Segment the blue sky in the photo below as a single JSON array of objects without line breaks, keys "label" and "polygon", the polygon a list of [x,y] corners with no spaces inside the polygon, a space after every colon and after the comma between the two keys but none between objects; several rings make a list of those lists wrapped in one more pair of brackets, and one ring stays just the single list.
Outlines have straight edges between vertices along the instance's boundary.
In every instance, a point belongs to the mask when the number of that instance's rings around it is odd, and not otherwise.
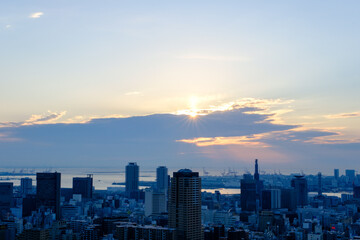
[{"label": "blue sky", "polygon": [[[306,140],[306,147],[302,144],[288,146],[288,142],[274,143],[279,130],[270,130],[266,137],[256,135],[270,152],[261,154],[265,162],[276,162],[275,154],[287,161],[293,161],[298,168],[302,167],[300,149],[305,149],[314,155],[313,159],[320,167],[329,161],[328,168],[336,167],[335,156],[347,156],[352,159],[358,158],[358,148],[360,129],[359,82],[360,33],[359,1],[304,1],[300,2],[278,1],[183,1],[179,2],[159,1],[50,1],[7,1],[0,3],[0,42],[1,46],[0,97],[0,148],[4,150],[1,159],[15,165],[21,165],[36,159],[51,159],[51,153],[45,148],[34,148],[31,153],[21,157],[12,153],[14,147],[22,146],[31,149],[38,134],[35,130],[23,137],[23,129],[33,128],[44,134],[42,129],[53,128],[64,123],[79,127],[96,118],[115,118],[161,114],[197,113],[205,108],[209,114],[217,110],[230,111],[236,103],[242,109],[248,107],[256,108],[257,112],[245,116],[257,114],[273,125],[296,126],[296,132],[314,133],[313,138]],[[186,146],[201,151],[205,148],[229,148],[226,152],[234,155],[222,160],[228,164],[240,164],[257,157],[256,151],[263,151],[264,145],[243,149],[231,139],[220,139],[222,145],[201,146],[197,143],[178,142],[183,139],[175,134],[171,139],[173,146]],[[77,149],[68,149],[63,146],[63,157],[68,159],[79,154]],[[217,131],[217,137],[244,137],[235,128],[233,134]],[[329,160],[329,156],[321,154],[325,147],[337,153]],[[258,134],[258,126],[255,121],[252,126],[253,132],[245,135]],[[72,160],[80,167],[86,157]],[[213,167],[221,165],[221,159],[210,161]],[[146,158],[140,154],[132,159],[146,162]],[[169,159],[168,165],[177,166],[178,160]],[[208,136],[189,136],[189,140]],[[99,154],[105,152],[100,141]],[[116,152],[110,151],[113,159],[117,159]],[[349,165],[357,166],[355,162],[349,160]],[[203,159],[214,159],[214,152],[211,157],[207,156]],[[200,121],[203,116],[192,119]],[[189,154],[188,159],[197,158]],[[285,128],[285,135],[290,130]]]}]

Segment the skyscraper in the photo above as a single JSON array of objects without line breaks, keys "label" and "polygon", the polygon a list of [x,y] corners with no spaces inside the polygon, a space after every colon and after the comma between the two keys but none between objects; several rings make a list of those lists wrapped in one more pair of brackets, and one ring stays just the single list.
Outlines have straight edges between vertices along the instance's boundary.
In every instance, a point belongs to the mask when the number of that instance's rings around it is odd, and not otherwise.
[{"label": "skyscraper", "polygon": [[256,198],[257,194],[256,193],[256,182],[253,178],[251,174],[244,174],[242,179],[241,180],[241,197],[240,195],[241,207],[242,211],[255,211],[256,209]]},{"label": "skyscraper", "polygon": [[38,208],[42,206],[46,208],[48,208],[52,209],[55,214],[56,212],[56,218],[60,220],[60,204],[61,174],[56,172],[54,173],[37,173],[36,176],[36,192],[37,206]]},{"label": "skyscraper", "polygon": [[291,181],[291,186],[294,188],[295,192],[296,206],[303,206],[307,205],[308,201],[308,194],[307,181],[305,177],[301,175],[296,175]]},{"label": "skyscraper", "polygon": [[27,195],[27,194],[31,193],[32,189],[32,179],[30,178],[21,178],[21,192],[23,195]]},{"label": "skyscraper", "polygon": [[130,162],[126,167],[126,192],[130,197],[138,192],[139,188],[139,167],[136,162]]},{"label": "skyscraper", "polygon": [[92,198],[93,190],[93,179],[91,174],[86,177],[77,177],[73,178],[73,194],[81,194],[83,199],[90,199]]},{"label": "skyscraper", "polygon": [[164,166],[159,166],[157,169],[156,175],[157,189],[159,192],[163,192],[167,194],[168,186],[168,169]]},{"label": "skyscraper", "polygon": [[339,178],[339,169],[334,169],[334,177],[337,181]]},{"label": "skyscraper", "polygon": [[345,172],[345,174],[348,179],[349,183],[353,183],[355,179],[355,170],[351,169],[346,169]]},{"label": "skyscraper", "polygon": [[322,175],[320,171],[318,174],[318,194],[319,196],[322,195]]},{"label": "skyscraper", "polygon": [[262,200],[263,198],[262,205],[262,209],[270,210],[275,209],[281,208],[281,190],[279,189],[268,189],[262,191]]},{"label": "skyscraper", "polygon": [[5,182],[0,182],[0,217],[2,217],[2,212],[8,212],[12,206],[13,200],[13,183]]},{"label": "skyscraper", "polygon": [[176,240],[200,240],[202,236],[201,215],[201,179],[198,172],[193,172],[188,169],[183,169],[176,172],[174,172],[171,181],[169,200],[169,226],[176,229]]}]

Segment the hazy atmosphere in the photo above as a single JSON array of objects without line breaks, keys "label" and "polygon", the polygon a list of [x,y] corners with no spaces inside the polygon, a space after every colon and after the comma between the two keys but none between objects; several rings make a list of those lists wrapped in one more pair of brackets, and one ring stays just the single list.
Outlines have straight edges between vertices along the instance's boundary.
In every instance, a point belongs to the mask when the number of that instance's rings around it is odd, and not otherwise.
[{"label": "hazy atmosphere", "polygon": [[360,144],[360,44],[360,18],[358,1],[306,1],[300,2],[278,1],[183,1],[179,2],[157,1],[62,1],[20,1],[7,1],[0,4],[0,42],[1,46],[0,71],[0,159],[2,167],[124,167],[127,162],[134,161],[145,167],[152,167],[163,164],[171,168],[195,167],[244,169],[252,165],[255,158],[260,159],[263,169],[272,170],[317,172],[319,167],[325,173],[329,173],[335,168],[359,168]]}]

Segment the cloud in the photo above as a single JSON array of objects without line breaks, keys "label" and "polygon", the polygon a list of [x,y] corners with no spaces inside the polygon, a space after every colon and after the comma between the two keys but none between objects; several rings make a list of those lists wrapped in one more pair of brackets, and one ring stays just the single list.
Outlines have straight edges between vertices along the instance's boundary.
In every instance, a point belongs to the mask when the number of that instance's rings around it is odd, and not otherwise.
[{"label": "cloud", "polygon": [[353,112],[349,113],[343,113],[331,115],[326,115],[325,117],[329,119],[336,119],[351,118],[360,117],[360,112]]},{"label": "cloud", "polygon": [[8,29],[12,27],[10,24],[9,24],[4,27],[7,29]]},{"label": "cloud", "polygon": [[232,105],[226,105],[205,110],[204,114],[193,118],[184,114],[156,114],[144,116],[125,117],[120,115],[108,116],[99,118],[79,116],[68,119],[64,119],[65,112],[35,115],[23,122],[4,125],[0,130],[0,150],[2,163],[9,166],[33,167],[38,166],[65,166],[122,167],[129,161],[137,161],[141,166],[153,168],[158,165],[166,163],[169,167],[200,167],[205,166],[217,168],[225,166],[242,166],[255,158],[260,158],[265,167],[281,169],[287,166],[296,167],[306,170],[306,166],[311,166],[310,170],[320,167],[334,168],[340,159],[348,159],[348,165],[358,163],[354,160],[360,153],[360,141],[346,142],[337,129],[323,129],[307,128],[300,125],[279,124],[273,121],[272,117],[279,113],[274,113],[270,106],[282,106],[283,100],[253,100],[239,100]]},{"label": "cloud", "polygon": [[139,95],[142,93],[138,91],[131,91],[133,92],[129,92],[125,93],[126,96],[130,96]]},{"label": "cloud", "polygon": [[0,123],[0,128],[7,128],[25,126],[32,125],[45,124],[49,124],[54,123],[66,114],[66,111],[60,112],[59,113],[48,111],[48,113],[46,114],[33,114],[29,119],[22,122],[8,122]]},{"label": "cloud", "polygon": [[183,55],[175,57],[178,59],[191,60],[198,60],[217,61],[227,61],[231,62],[236,61],[246,62],[250,60],[250,59],[245,57],[229,56],[210,55],[200,55],[194,54],[196,55]]},{"label": "cloud", "polygon": [[29,16],[29,18],[39,18],[45,13],[41,12],[34,12],[36,13],[31,13]]}]

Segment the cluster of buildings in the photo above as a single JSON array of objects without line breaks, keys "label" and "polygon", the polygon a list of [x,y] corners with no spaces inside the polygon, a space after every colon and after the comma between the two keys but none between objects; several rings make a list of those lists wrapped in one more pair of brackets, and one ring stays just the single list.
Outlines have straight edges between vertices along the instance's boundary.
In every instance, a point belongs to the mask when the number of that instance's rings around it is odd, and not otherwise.
[{"label": "cluster of buildings", "polygon": [[[260,176],[258,163],[256,159],[254,174],[246,173],[239,181],[239,194],[224,195],[218,191],[206,192],[202,191],[202,179],[199,174],[188,169],[182,169],[176,172],[170,177],[165,166],[158,167],[156,171],[156,183],[150,188],[142,189],[139,185],[139,166],[135,163],[129,163],[126,167],[125,192],[114,187],[107,190],[95,190],[93,186],[93,176],[73,177],[73,188],[61,188],[61,173],[55,172],[36,173],[36,187],[33,187],[32,178],[23,178],[19,187],[10,182],[0,182],[0,240],[31,239],[48,240],[52,239],[83,240],[117,239],[122,240],[222,240],[263,239],[325,240],[330,239],[360,239],[360,189],[355,171],[347,170],[345,176],[339,176],[339,170],[335,169],[334,176],[325,177],[320,174],[313,176],[296,175],[286,176]],[[352,192],[344,193],[339,197],[323,193],[329,189],[342,190],[350,188]]]}]

